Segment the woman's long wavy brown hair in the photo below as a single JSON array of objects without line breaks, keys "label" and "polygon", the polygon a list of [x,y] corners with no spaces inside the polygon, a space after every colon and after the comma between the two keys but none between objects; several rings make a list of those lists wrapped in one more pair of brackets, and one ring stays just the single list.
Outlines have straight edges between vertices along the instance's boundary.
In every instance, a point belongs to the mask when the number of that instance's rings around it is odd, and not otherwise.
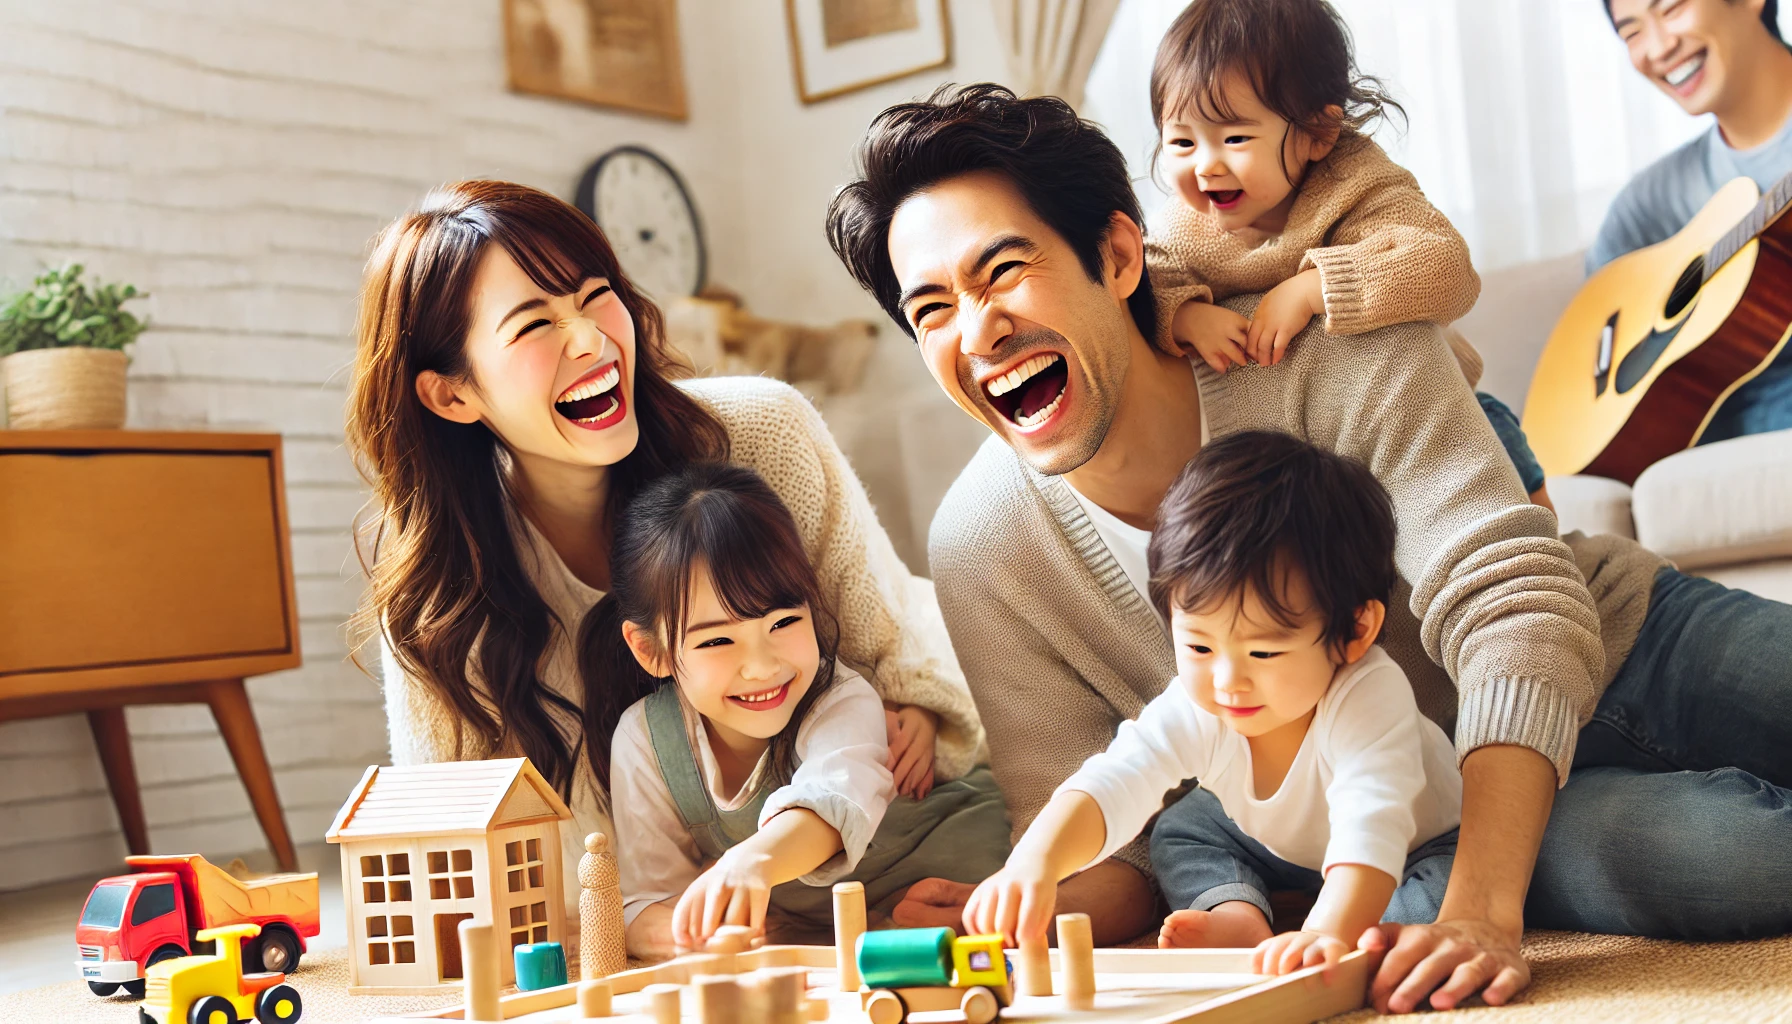
[{"label": "woman's long wavy brown hair", "polygon": [[[464,381],[470,372],[465,354],[477,268],[493,242],[503,247],[538,286],[553,295],[570,294],[588,277],[606,278],[633,319],[637,333],[633,391],[640,440],[633,452],[612,467],[605,519],[590,526],[608,536],[620,510],[643,483],[687,463],[727,458],[726,430],[709,411],[670,382],[683,369],[666,347],[662,313],[629,283],[601,230],[575,208],[540,190],[500,181],[465,181],[440,187],[378,236],[364,274],[346,440],[375,495],[357,547],[372,584],[353,625],[357,649],[383,633],[401,669],[423,683],[455,716],[456,757],[514,750],[527,756],[563,795],[570,795],[581,745],[605,794],[615,700],[595,699],[612,681],[584,676],[582,706],[548,688],[540,674],[557,626],[569,642],[579,634],[580,623],[557,623],[523,569],[510,532],[514,510],[503,443],[484,423],[457,424],[428,412],[415,393],[416,378],[425,371]],[[603,601],[587,618],[605,613]]]}]

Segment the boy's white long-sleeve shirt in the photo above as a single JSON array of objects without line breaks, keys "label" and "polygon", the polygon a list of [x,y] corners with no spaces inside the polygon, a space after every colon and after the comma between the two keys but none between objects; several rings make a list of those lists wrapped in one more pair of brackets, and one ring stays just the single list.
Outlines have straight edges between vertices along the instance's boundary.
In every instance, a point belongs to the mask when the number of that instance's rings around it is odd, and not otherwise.
[{"label": "boy's white long-sleeve shirt", "polygon": [[[836,664],[836,684],[814,704],[796,734],[795,751],[800,763],[789,782],[769,794],[759,816],[760,826],[782,810],[797,806],[811,810],[841,834],[844,850],[801,880],[812,885],[829,885],[856,868],[896,792],[889,767],[884,705],[868,682],[845,665]],[[630,922],[649,905],[680,896],[708,865],[686,827],[660,770],[647,723],[643,700],[624,711],[612,738],[611,793],[625,921]],[[719,810],[736,810],[756,791],[769,763],[768,750],[737,794],[723,794],[719,767],[699,714],[681,699],[687,733],[704,784]]]},{"label": "boy's white long-sleeve shirt", "polygon": [[1300,749],[1279,788],[1265,799],[1256,796],[1249,742],[1195,702],[1176,679],[1132,721],[1122,722],[1108,750],[1089,759],[1058,791],[1083,791],[1097,802],[1106,824],[1106,841],[1091,866],[1128,844],[1161,808],[1165,793],[1191,777],[1215,795],[1239,828],[1285,861],[1322,872],[1339,863],[1363,864],[1401,879],[1408,852],[1460,824],[1462,783],[1452,744],[1440,728],[1419,712],[1409,683],[1399,666],[1377,646],[1354,664],[1342,667],[1318,705]]}]

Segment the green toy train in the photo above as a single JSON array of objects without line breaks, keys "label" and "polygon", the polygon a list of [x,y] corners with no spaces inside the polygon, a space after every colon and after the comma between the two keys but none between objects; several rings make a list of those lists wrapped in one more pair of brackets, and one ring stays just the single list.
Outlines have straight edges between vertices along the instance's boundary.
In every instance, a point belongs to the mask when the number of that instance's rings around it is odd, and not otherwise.
[{"label": "green toy train", "polygon": [[863,1008],[872,1024],[903,1024],[910,1012],[959,1009],[969,1024],[990,1024],[1013,999],[1012,970],[1004,954],[1002,935],[957,936],[950,927],[865,932],[858,939],[854,956],[864,985]]}]

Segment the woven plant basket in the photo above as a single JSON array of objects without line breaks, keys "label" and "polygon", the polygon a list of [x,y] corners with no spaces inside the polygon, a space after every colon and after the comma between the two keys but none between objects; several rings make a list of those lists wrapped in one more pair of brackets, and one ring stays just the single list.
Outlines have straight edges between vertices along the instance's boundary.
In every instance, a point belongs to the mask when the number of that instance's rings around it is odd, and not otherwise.
[{"label": "woven plant basket", "polygon": [[122,429],[126,416],[126,370],[129,358],[122,351],[84,347],[63,347],[17,352],[0,361],[0,368],[4,373],[9,428],[17,429]]}]

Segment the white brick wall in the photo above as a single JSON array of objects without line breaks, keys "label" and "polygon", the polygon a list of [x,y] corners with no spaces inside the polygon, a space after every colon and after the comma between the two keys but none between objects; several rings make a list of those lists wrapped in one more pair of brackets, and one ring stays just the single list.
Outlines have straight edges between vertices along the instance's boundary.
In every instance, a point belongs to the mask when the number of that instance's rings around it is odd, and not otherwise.
[{"label": "white brick wall", "polygon": [[[340,440],[357,276],[371,235],[435,183],[467,176],[506,176],[568,196],[583,164],[615,144],[641,142],[664,154],[684,173],[706,222],[713,280],[734,284],[765,314],[820,321],[877,313],[837,267],[820,234],[820,214],[868,117],[887,103],[929,90],[940,78],[919,77],[809,109],[795,100],[780,0],[680,0],[691,121],[678,125],[505,91],[498,0],[53,0],[0,0],[0,282],[23,283],[44,264],[81,259],[99,277],[130,281],[153,294],[141,307],[154,322],[133,353],[131,426],[283,433],[305,666],[249,684],[289,821],[298,842],[316,841],[362,768],[387,756],[378,686],[346,660],[341,626],[360,594],[347,526],[365,497]],[[0,725],[0,889],[111,869],[125,851],[84,718],[76,717]],[[263,844],[224,747],[204,708],[135,708],[128,715],[154,847],[224,856]],[[992,19],[977,0],[959,0],[955,14],[958,80],[997,76]],[[885,515],[904,554],[916,555],[908,509],[890,501]]]}]

